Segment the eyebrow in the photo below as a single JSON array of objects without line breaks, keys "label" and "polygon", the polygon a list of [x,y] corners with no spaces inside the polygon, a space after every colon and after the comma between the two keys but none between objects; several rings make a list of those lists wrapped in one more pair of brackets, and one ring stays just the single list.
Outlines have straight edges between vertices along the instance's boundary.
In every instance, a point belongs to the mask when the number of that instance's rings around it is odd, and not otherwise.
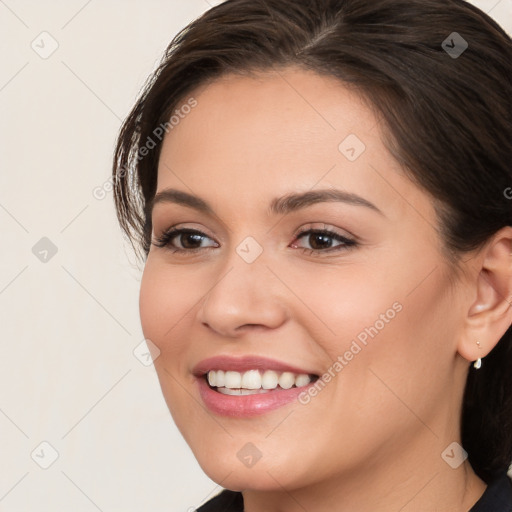
[{"label": "eyebrow", "polygon": [[[376,206],[367,200],[353,193],[335,189],[322,189],[309,191],[302,193],[291,193],[281,197],[272,199],[269,207],[268,212],[275,215],[282,215],[302,209],[319,203],[328,202],[340,202],[352,205],[361,206],[371,209],[384,216],[383,212]],[[147,204],[147,210],[151,213],[155,205],[163,203],[173,203],[188,207],[209,215],[215,215],[213,209],[206,201],[201,198],[183,191],[175,189],[164,189],[156,194],[152,200]]]}]

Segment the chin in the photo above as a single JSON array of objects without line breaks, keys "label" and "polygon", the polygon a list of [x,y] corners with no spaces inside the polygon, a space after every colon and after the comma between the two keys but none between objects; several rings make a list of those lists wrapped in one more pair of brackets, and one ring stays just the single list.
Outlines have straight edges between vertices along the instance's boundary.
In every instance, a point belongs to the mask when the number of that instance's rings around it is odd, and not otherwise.
[{"label": "chin", "polygon": [[236,464],[227,465],[220,467],[217,465],[213,467],[207,464],[203,465],[200,464],[202,469],[209,478],[224,488],[236,491],[252,490],[263,491],[275,491],[282,490],[283,487],[288,488],[293,487],[293,483],[290,480],[290,474],[284,481],[281,472],[277,473],[269,469],[270,475],[264,467],[257,469],[255,467],[248,469],[242,469]]},{"label": "chin", "polygon": [[[239,460],[236,450],[227,449],[222,453],[212,453],[208,456],[202,453],[196,457],[201,468],[208,477],[222,487],[235,491],[249,490],[268,491],[277,491],[283,488],[291,489],[306,484],[307,475],[296,474],[297,466],[297,460],[280,461],[275,459],[267,460],[263,457],[250,465],[245,464]],[[301,465],[301,467],[307,467],[307,464]]]}]

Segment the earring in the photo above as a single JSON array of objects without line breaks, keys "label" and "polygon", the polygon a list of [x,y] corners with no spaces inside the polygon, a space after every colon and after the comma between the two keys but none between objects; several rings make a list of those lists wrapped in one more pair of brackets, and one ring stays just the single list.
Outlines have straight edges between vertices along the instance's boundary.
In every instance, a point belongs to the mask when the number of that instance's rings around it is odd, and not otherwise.
[{"label": "earring", "polygon": [[[482,361],[481,358],[478,358],[474,363],[473,365],[475,369],[480,369],[482,365]],[[477,340],[476,342],[479,348],[481,348],[481,344],[480,341]]]}]

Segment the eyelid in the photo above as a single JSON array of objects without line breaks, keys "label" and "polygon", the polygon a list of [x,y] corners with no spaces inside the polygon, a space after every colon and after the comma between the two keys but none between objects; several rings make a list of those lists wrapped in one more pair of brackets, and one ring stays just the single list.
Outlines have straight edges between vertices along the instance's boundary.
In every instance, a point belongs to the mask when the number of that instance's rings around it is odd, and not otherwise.
[{"label": "eyelid", "polygon": [[301,235],[303,233],[311,230],[316,231],[328,231],[339,236],[352,239],[355,241],[359,241],[359,237],[358,237],[351,232],[346,229],[339,228],[333,225],[325,223],[317,222],[313,222],[300,227],[296,232],[294,236],[296,237]]},{"label": "eyelid", "polygon": [[[157,237],[156,231],[159,231],[161,236],[168,232],[177,230],[192,231],[198,232],[200,234],[205,235],[212,240],[216,240],[215,237],[210,234],[208,229],[201,225],[199,227],[195,227],[194,224],[198,224],[193,222],[182,222],[170,225],[159,230],[153,230],[151,237]],[[218,237],[222,240],[222,236]]]}]

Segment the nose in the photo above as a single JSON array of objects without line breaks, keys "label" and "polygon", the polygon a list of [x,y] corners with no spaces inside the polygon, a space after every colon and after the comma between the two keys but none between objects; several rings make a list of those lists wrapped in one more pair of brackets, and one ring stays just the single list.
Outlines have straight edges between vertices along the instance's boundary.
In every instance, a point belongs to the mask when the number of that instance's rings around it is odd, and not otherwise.
[{"label": "nose", "polygon": [[248,264],[235,254],[224,268],[224,272],[215,280],[198,309],[197,318],[203,325],[224,337],[238,337],[247,331],[255,329],[275,329],[285,323],[288,317],[283,288],[273,274],[261,260]]}]

